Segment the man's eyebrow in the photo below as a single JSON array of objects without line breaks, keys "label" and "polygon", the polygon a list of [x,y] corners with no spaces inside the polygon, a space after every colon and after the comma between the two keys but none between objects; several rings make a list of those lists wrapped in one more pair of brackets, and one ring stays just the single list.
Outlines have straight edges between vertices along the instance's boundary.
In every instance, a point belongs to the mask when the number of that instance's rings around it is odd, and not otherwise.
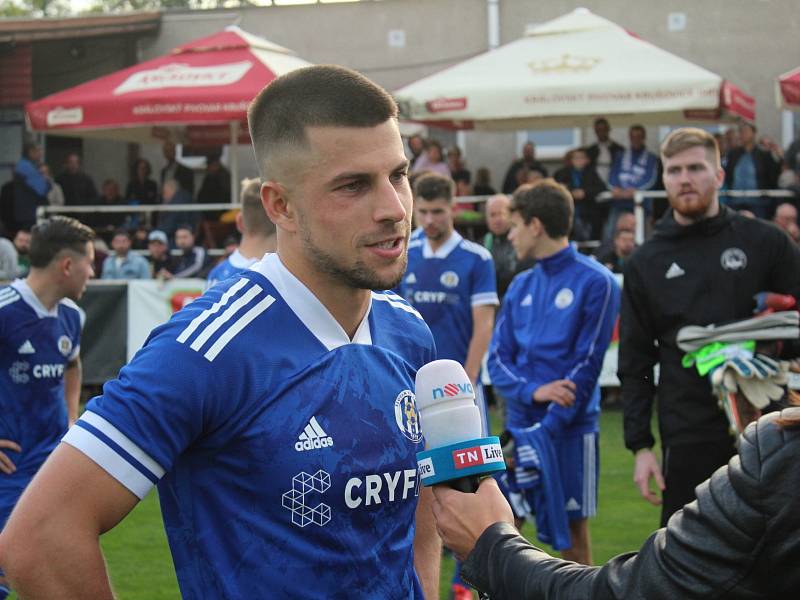
[{"label": "man's eyebrow", "polygon": [[[343,181],[354,180],[369,180],[373,175],[372,173],[364,172],[358,172],[354,171],[352,172],[347,172],[339,174],[330,180],[329,184],[334,185]],[[391,172],[394,173],[401,170],[407,170],[410,164],[409,159],[405,159],[393,168]]]}]

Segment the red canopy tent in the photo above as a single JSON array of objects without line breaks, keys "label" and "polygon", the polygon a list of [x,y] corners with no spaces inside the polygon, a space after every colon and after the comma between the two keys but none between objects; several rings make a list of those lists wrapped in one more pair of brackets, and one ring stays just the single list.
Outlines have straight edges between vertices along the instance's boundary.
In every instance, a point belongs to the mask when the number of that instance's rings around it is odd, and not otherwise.
[{"label": "red canopy tent", "polygon": [[[200,146],[247,143],[246,111],[249,103],[264,86],[282,74],[310,65],[287,49],[235,27],[230,27],[223,31],[176,47],[168,55],[145,62],[26,104],[26,116],[33,130],[57,135],[114,139],[135,142],[172,141]],[[232,198],[237,198],[238,177],[235,153],[231,153]]]},{"label": "red canopy tent", "polygon": [[777,82],[777,87],[778,105],[783,108],[800,111],[800,67],[799,67],[778,77]]}]

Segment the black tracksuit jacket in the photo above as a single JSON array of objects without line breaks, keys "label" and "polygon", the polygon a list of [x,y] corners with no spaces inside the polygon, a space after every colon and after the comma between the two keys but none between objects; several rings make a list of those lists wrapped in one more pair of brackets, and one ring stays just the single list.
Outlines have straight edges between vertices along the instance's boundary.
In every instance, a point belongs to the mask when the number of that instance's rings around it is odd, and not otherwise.
[{"label": "black tracksuit jacket", "polygon": [[622,385],[625,445],[633,451],[654,445],[650,422],[656,388],[653,377],[653,366],[659,362],[658,421],[662,447],[712,442],[730,443],[727,421],[711,391],[707,377],[701,377],[694,368],[685,368],[680,364],[684,352],[677,347],[676,334],[682,326],[719,324],[751,317],[755,306],[754,295],[763,291],[793,294],[800,299],[800,251],[786,234],[770,223],[744,217],[721,206],[719,215],[689,226],[682,226],[675,222],[671,209],[658,223],[653,237],[640,247],[626,264],[621,311],[619,364],[618,372]]}]

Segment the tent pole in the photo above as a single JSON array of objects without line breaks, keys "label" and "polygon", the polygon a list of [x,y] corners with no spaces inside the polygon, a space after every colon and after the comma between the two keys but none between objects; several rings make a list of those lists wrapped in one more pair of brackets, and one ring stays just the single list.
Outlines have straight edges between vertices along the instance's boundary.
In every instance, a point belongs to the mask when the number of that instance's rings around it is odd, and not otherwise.
[{"label": "tent pole", "polygon": [[239,203],[239,181],[238,156],[237,147],[239,135],[239,121],[230,121],[230,144],[229,149],[231,180],[231,203]]}]

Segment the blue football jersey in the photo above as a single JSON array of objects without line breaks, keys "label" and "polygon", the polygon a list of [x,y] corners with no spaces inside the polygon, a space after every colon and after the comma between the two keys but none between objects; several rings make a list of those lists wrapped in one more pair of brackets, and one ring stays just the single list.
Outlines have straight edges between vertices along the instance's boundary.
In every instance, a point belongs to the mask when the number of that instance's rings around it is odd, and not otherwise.
[{"label": "blue football jersey", "polygon": [[425,237],[409,243],[408,268],[398,288],[398,292],[422,315],[432,331],[437,346],[437,359],[451,359],[463,364],[466,360],[473,329],[472,307],[482,305],[498,305],[494,265],[490,252],[476,243],[463,239],[461,235],[454,231],[450,238],[434,252]]},{"label": "blue football jersey", "polygon": [[0,491],[15,478],[28,481],[55,447],[67,429],[67,417],[63,379],[67,364],[79,356],[81,331],[85,314],[71,300],[63,300],[52,310],[47,310],[41,303],[24,280],[16,280],[11,285],[0,288],[0,415],[0,438],[12,440],[21,445],[22,453],[3,449],[17,467],[16,474],[0,476]]},{"label": "blue football jersey", "polygon": [[211,269],[207,277],[207,287],[211,287],[217,283],[248,269],[259,261],[255,258],[246,258],[237,249],[231,255]]},{"label": "blue football jersey", "polygon": [[64,440],[85,453],[140,498],[157,482],[163,515],[182,595],[188,598],[422,598],[422,593],[413,566],[414,515],[419,491],[415,454],[424,447],[412,388],[417,368],[434,358],[435,349],[429,329],[414,309],[392,293],[373,292],[370,308],[352,341],[316,297],[284,268],[276,254],[269,255],[253,269],[216,286],[156,329],[128,366],[91,403]]}]

